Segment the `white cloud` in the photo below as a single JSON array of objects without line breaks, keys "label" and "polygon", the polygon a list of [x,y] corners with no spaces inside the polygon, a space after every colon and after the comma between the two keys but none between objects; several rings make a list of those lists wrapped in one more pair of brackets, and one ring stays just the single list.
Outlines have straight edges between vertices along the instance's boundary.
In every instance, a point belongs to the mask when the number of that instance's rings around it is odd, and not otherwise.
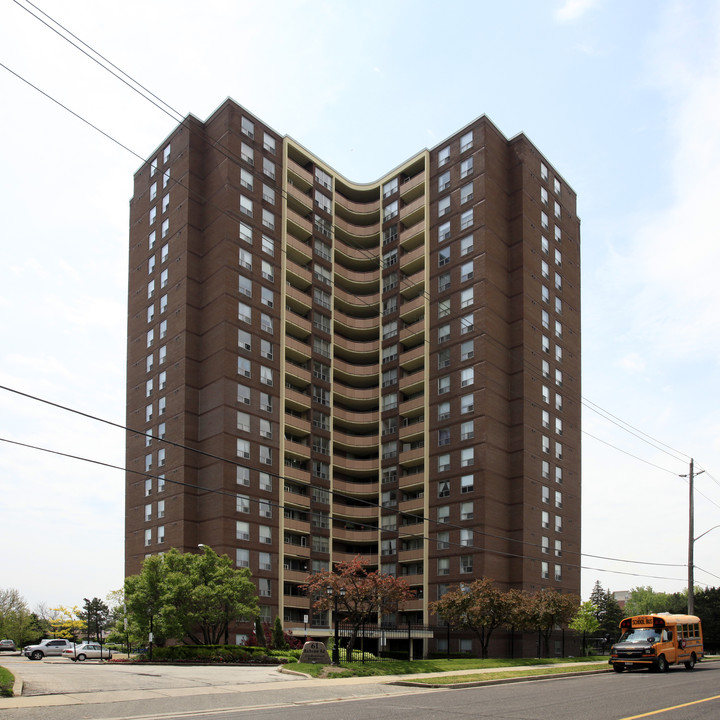
[{"label": "white cloud", "polygon": [[555,17],[556,21],[563,23],[575,22],[598,4],[598,0],[565,0],[564,4],[555,11]]},{"label": "white cloud", "polygon": [[639,353],[634,352],[624,356],[617,361],[617,365],[629,373],[641,373],[645,371],[647,366],[645,360],[641,357]]}]

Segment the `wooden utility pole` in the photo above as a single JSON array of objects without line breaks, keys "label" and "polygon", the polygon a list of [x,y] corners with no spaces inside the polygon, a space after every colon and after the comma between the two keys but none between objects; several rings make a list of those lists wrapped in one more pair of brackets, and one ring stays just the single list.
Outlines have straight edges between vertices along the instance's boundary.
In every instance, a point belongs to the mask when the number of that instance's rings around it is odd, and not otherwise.
[{"label": "wooden utility pole", "polygon": [[690,462],[688,479],[689,483],[689,528],[688,551],[688,597],[687,606],[689,615],[694,614],[694,459],[691,458]]}]

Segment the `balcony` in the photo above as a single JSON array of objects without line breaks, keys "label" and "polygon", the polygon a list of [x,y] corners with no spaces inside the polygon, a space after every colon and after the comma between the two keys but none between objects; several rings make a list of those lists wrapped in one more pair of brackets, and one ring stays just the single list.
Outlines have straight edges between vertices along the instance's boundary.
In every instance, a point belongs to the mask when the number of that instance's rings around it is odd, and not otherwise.
[{"label": "balcony", "polygon": [[304,217],[313,210],[313,201],[309,190],[307,193],[298,186],[292,183],[288,183],[287,192],[288,205],[294,209],[298,206],[302,208],[297,212]]},{"label": "balcony", "polygon": [[[378,538],[378,530],[374,529],[359,530],[345,529],[336,525],[333,529],[333,538],[337,540],[343,540],[347,542],[355,542],[368,543],[377,542]],[[333,511],[334,516],[344,516],[345,512],[334,506]],[[377,515],[371,519],[377,522]]]},{"label": "balcony", "polygon": [[380,372],[380,368],[377,363],[373,363],[366,365],[360,365],[347,362],[339,358],[336,358],[333,367],[333,379],[348,384],[352,384],[356,387],[378,386]]},{"label": "balcony", "polygon": [[311,238],[313,230],[311,222],[288,207],[287,216],[287,229],[288,233],[301,240],[307,240]]},{"label": "balcony", "polygon": [[424,268],[425,264],[425,247],[421,245],[414,249],[401,254],[399,262],[400,270],[406,275],[412,275],[416,272]]},{"label": "balcony", "polygon": [[307,419],[287,414],[285,414],[284,419],[286,427],[294,431],[299,435],[310,435],[312,431],[311,423]]},{"label": "balcony", "polygon": [[410,324],[424,316],[425,312],[425,299],[423,295],[419,295],[408,300],[403,301],[400,306],[400,317],[405,323]]},{"label": "balcony", "polygon": [[[422,513],[424,511],[425,503],[424,497],[422,495],[412,499],[401,501],[398,507],[399,512],[406,513],[414,513],[418,512]],[[402,526],[403,529],[408,526]]]},{"label": "balcony", "polygon": [[423,463],[425,455],[425,447],[419,447],[414,449],[402,451],[399,456],[400,465],[405,466],[415,466]]},{"label": "balcony", "polygon": [[[405,475],[401,475],[398,486],[400,490],[404,490],[408,491],[413,490],[417,491],[425,488],[425,474],[423,470],[422,471]],[[421,468],[417,465],[417,469]]]},{"label": "balcony", "polygon": [[380,311],[380,296],[377,288],[372,289],[371,292],[361,294],[360,298],[357,293],[347,291],[336,285],[334,295],[336,308],[341,308],[346,311],[358,310],[362,309],[364,316],[368,317],[373,316],[377,316]]},{"label": "balcony", "polygon": [[352,473],[377,474],[379,471],[379,457],[363,458],[347,458],[340,455],[335,455],[334,460],[334,464],[337,469],[343,472]]},{"label": "balcony", "polygon": [[380,440],[378,435],[361,435],[345,433],[336,429],[332,437],[334,450],[341,450],[345,452],[351,452],[355,449],[371,450],[372,449],[379,450],[379,444]]},{"label": "balcony", "polygon": [[400,550],[398,554],[398,562],[403,563],[422,560],[424,556],[424,550],[421,546],[420,548],[409,550]]},{"label": "balcony", "polygon": [[335,479],[333,482],[333,490],[342,494],[357,497],[369,497],[372,502],[377,502],[379,490],[379,484],[377,481],[364,483],[358,483]]},{"label": "balcony", "polygon": [[310,394],[302,393],[294,389],[286,388],[285,393],[285,399],[286,407],[300,412],[304,412],[309,410],[311,406],[311,399]]},{"label": "balcony", "polygon": [[412,372],[418,369],[424,368],[425,362],[425,348],[424,344],[419,344],[411,349],[403,352],[400,355],[400,365],[402,369],[408,372]]},{"label": "balcony", "polygon": [[418,395],[400,403],[399,412],[401,416],[416,414],[424,410],[425,403],[425,399],[424,395]]},{"label": "balcony", "polygon": [[401,328],[400,333],[400,340],[404,347],[409,348],[424,344],[425,336],[425,326],[424,319],[420,318],[412,323]]},{"label": "balcony", "polygon": [[335,327],[335,331],[347,338],[351,338],[355,340],[373,340],[379,338],[380,324],[380,319],[378,316],[365,318],[361,318],[349,316],[337,309],[334,316]]},{"label": "balcony", "polygon": [[308,189],[312,188],[313,184],[313,178],[311,173],[303,168],[292,159],[288,158],[287,164],[288,176],[288,180],[289,184],[297,185],[301,188]]},{"label": "balcony", "polygon": [[349,562],[353,561],[357,554],[360,554],[364,561],[370,566],[377,566],[379,558],[378,554],[358,553],[332,552],[332,559],[333,563],[344,562]]},{"label": "balcony", "polygon": [[291,234],[288,234],[286,238],[286,249],[288,257],[293,261],[302,266],[307,265],[312,259],[312,248],[309,241],[304,241],[297,238]]},{"label": "balcony", "polygon": [[295,467],[291,465],[285,465],[282,470],[282,473],[285,478],[289,480],[293,480],[307,485],[311,485],[311,477],[310,472],[299,467]]},{"label": "balcony", "polygon": [[407,420],[413,420],[418,419],[418,422],[413,422],[401,425],[399,432],[399,440],[402,442],[414,442],[419,440],[424,436],[426,424],[425,426],[424,415],[419,415],[414,418],[407,418]]},{"label": "balcony", "polygon": [[335,407],[333,410],[333,416],[335,420],[341,422],[344,426],[349,427],[356,426],[363,429],[377,428],[380,418],[380,414],[378,410],[364,411]]},{"label": "balcony", "polygon": [[312,331],[312,327],[309,319],[292,312],[288,312],[286,315],[286,333],[294,338],[303,340],[309,337]]},{"label": "balcony", "polygon": [[307,362],[311,356],[311,349],[309,344],[294,337],[286,334],[285,341],[285,349],[286,357],[292,358],[301,363]]},{"label": "balcony", "polygon": [[400,220],[404,227],[407,228],[417,223],[425,217],[425,197],[421,196],[411,202],[403,207],[400,208]]},{"label": "balcony", "polygon": [[293,262],[288,261],[286,265],[286,277],[288,284],[300,289],[301,290],[305,290],[312,285],[312,274],[308,268],[300,266]]},{"label": "balcony", "polygon": [[380,342],[379,340],[374,340],[363,342],[355,342],[338,335],[335,339],[334,345],[335,355],[340,357],[351,363],[354,361],[360,364],[368,364],[372,362],[378,362],[378,357]]},{"label": "balcony", "polygon": [[286,295],[285,297],[287,305],[293,308],[297,312],[304,313],[310,310],[312,306],[312,300],[309,294],[287,283],[285,287]]},{"label": "balcony", "polygon": [[400,284],[400,293],[404,299],[411,299],[423,293],[425,288],[425,273],[424,269],[409,276],[401,275]]},{"label": "balcony", "polygon": [[425,373],[423,368],[419,368],[412,373],[401,376],[399,383],[400,391],[406,394],[415,394],[424,390],[427,374]]},{"label": "balcony", "polygon": [[380,227],[379,219],[369,224],[358,225],[350,222],[336,214],[335,221],[336,229],[346,234],[350,240],[349,244],[366,246],[368,238],[379,237]]}]

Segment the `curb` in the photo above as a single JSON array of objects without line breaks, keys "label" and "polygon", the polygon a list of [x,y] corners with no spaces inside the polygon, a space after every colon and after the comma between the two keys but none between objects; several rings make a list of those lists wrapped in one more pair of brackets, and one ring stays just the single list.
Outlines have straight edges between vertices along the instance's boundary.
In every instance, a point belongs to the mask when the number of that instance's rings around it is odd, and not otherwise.
[{"label": "curb", "polygon": [[530,675],[511,678],[502,678],[472,681],[457,683],[443,683],[400,681],[392,681],[386,684],[391,685],[430,688],[440,688],[457,689],[523,682],[584,676],[598,674],[604,674],[613,671],[610,669],[602,669],[598,670],[577,671],[564,673],[557,673],[542,675]]}]

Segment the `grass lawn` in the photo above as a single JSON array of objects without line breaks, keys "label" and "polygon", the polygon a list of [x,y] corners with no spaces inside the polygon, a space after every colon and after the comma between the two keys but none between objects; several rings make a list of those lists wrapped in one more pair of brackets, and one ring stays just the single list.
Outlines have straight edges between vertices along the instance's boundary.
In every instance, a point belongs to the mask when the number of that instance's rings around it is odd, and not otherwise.
[{"label": "grass lawn", "polygon": [[12,697],[13,693],[14,675],[4,667],[0,667],[0,697]]},{"label": "grass lawn", "polygon": [[[594,656],[581,658],[555,658],[489,659],[483,660],[475,658],[377,662],[353,663],[337,667],[324,665],[301,663],[288,665],[288,669],[300,671],[314,677],[339,677],[400,675],[420,673],[457,672],[459,676],[465,670],[498,668],[507,671],[514,667],[531,665],[546,666],[561,663],[573,662],[583,667],[588,663],[601,663],[607,665],[607,657]],[[537,674],[547,673],[549,669],[534,671]],[[528,674],[528,671],[515,671],[517,675]],[[563,668],[556,668],[554,672],[562,672]],[[493,672],[492,677],[500,677]],[[472,679],[478,679],[474,675]]]}]

